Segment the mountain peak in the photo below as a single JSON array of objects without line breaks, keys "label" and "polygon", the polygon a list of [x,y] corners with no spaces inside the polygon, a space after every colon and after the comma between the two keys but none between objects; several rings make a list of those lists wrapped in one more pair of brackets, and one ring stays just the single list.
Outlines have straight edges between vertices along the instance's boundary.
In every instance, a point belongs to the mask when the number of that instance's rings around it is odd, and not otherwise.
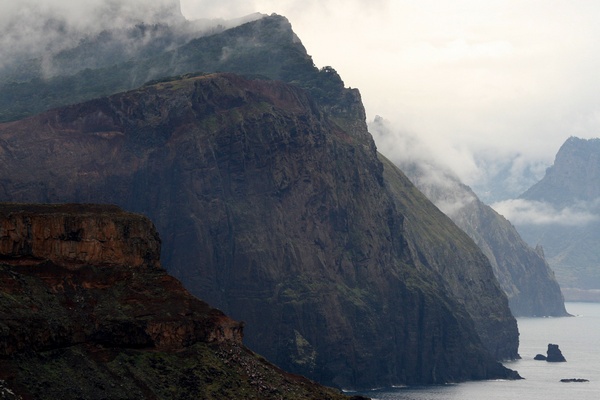
[{"label": "mountain peak", "polygon": [[560,208],[578,201],[594,201],[600,197],[600,139],[596,138],[590,139],[584,139],[572,136],[561,146],[555,158],[554,164],[548,168],[544,177],[519,197],[530,200],[544,201]]}]

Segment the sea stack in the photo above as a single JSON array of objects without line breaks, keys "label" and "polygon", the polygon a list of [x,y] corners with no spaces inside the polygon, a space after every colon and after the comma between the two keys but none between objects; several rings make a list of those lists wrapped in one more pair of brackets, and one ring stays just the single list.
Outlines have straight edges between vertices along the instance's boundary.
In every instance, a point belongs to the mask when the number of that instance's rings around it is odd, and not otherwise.
[{"label": "sea stack", "polygon": [[554,344],[548,344],[547,355],[546,361],[549,362],[566,362],[566,360],[562,354],[561,350],[560,350],[558,345]]}]

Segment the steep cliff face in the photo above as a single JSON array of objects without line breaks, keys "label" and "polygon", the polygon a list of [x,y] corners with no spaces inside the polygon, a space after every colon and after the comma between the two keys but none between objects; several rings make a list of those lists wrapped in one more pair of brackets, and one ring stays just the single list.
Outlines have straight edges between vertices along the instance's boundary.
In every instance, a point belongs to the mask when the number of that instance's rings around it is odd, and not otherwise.
[{"label": "steep cliff face", "polygon": [[[567,316],[560,287],[542,252],[535,250],[524,241],[511,223],[487,205],[480,201],[476,194],[450,171],[417,152],[412,155],[411,150],[419,148],[414,144],[408,146],[394,161],[414,184],[442,211],[475,242],[488,259],[499,282],[502,289],[508,297],[510,308],[514,316]],[[370,127],[383,141],[393,133],[384,119],[377,117]]]},{"label": "steep cliff face", "polygon": [[543,253],[529,246],[520,236],[512,224],[490,207],[476,200],[457,211],[452,219],[471,236],[491,262],[500,285],[507,294],[510,308],[515,316],[539,317],[544,316],[560,317],[569,315],[565,309],[564,300],[561,290],[552,270],[546,261]]},{"label": "steep cliff face", "polygon": [[511,310],[515,316],[567,316],[562,293],[554,274],[542,254],[532,248],[524,241],[511,223],[487,205],[481,202],[473,191],[450,174],[445,174],[441,168],[435,174],[443,175],[443,179],[432,179],[423,168],[413,164],[405,168],[412,181],[466,233],[472,238],[489,260],[502,289],[507,294]]},{"label": "steep cliff face", "polygon": [[69,398],[248,398],[253,395],[262,398],[346,398],[333,391],[321,387],[303,378],[288,375],[246,350],[242,344],[242,325],[190,295],[177,280],[166,274],[159,264],[160,242],[152,223],[145,217],[124,212],[115,206],[0,204],[0,381],[3,387],[23,398],[48,399]]},{"label": "steep cliff face", "polygon": [[248,80],[225,73],[163,82],[131,92],[53,111],[26,120],[0,125],[2,179],[0,198],[15,200],[110,202],[152,217],[162,235],[164,263],[195,294],[247,324],[246,344],[282,367],[343,387],[363,387],[402,383],[430,383],[513,376],[492,358],[517,358],[518,335],[515,320],[485,258],[468,238],[432,205],[396,170],[379,162],[374,144],[368,133],[358,91],[340,91],[343,101],[315,103],[304,90],[275,81]]}]

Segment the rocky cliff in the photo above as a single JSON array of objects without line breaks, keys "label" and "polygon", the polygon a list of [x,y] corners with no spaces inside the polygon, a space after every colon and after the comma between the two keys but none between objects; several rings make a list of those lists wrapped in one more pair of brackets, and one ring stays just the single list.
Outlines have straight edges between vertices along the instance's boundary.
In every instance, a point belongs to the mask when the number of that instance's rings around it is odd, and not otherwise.
[{"label": "rocky cliff", "polygon": [[571,137],[561,146],[552,165],[541,180],[520,196],[520,200],[528,204],[526,208],[545,218],[524,218],[515,223],[525,239],[533,245],[541,245],[550,264],[556,272],[558,280],[570,300],[600,299],[597,294],[600,283],[600,139],[583,139]]},{"label": "rocky cliff", "polygon": [[544,317],[549,316],[560,317],[569,315],[566,310],[562,293],[553,271],[545,259],[543,252],[528,245],[521,237],[513,225],[506,219],[490,207],[477,200],[475,200],[453,214],[453,220],[471,237],[487,256],[491,263],[498,281],[508,297],[511,310],[515,316],[536,317]]},{"label": "rocky cliff", "polygon": [[286,374],[250,352],[242,344],[243,325],[190,295],[177,280],[166,274],[159,263],[160,241],[152,223],[146,217],[124,212],[116,206],[0,204],[0,387],[4,396],[13,393],[15,398],[49,399],[62,398],[120,398],[124,399],[157,398],[287,398],[340,399],[346,397],[300,377]]},{"label": "rocky cliff", "polygon": [[195,294],[247,324],[246,343],[278,365],[342,387],[365,387],[402,383],[430,383],[515,376],[493,360],[517,357],[518,335],[516,324],[487,260],[468,237],[423,196],[397,169],[380,161],[366,125],[358,91],[340,89],[338,101],[321,98],[318,103],[303,89],[274,81],[245,79],[228,73],[163,81],[134,91],[51,111],[25,120],[0,125],[1,198],[13,200],[107,202],[151,216],[162,235],[164,263]]}]

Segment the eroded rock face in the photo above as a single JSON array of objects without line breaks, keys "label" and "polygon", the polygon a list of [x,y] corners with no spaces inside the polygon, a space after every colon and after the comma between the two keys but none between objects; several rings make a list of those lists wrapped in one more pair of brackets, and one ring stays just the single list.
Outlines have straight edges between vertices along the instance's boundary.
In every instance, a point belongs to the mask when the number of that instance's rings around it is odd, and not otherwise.
[{"label": "eroded rock face", "polygon": [[158,267],[160,262],[160,240],[150,221],[146,218],[122,211],[118,207],[74,204],[57,206],[47,205],[38,205],[4,204],[0,209],[0,254],[5,261],[15,264],[37,262],[44,260],[65,266],[96,265],[116,265],[136,267]]},{"label": "eroded rock face", "polygon": [[116,206],[0,204],[0,394],[6,398],[54,399],[59,398],[243,398],[247,396],[269,399],[282,398],[341,399],[346,397],[333,390],[322,387],[304,378],[287,374],[250,352],[242,345],[243,325],[189,294],[176,279],[166,274],[159,262],[160,241],[153,225],[147,218],[123,211]]},{"label": "eroded rock face", "polygon": [[0,125],[2,165],[16,172],[3,174],[0,198],[15,200],[109,202],[151,216],[162,235],[164,264],[197,295],[247,324],[246,344],[280,366],[341,387],[368,387],[401,383],[430,383],[514,376],[493,359],[517,357],[518,335],[516,324],[489,264],[472,241],[433,205],[395,168],[380,161],[365,122],[364,113],[357,90],[341,91],[341,102],[322,108],[302,89],[274,81],[250,80],[229,74],[216,74],[162,82],[138,90],[56,110],[26,120]]},{"label": "eroded rock face", "polygon": [[128,346],[146,348],[182,348],[197,342],[215,342],[232,341],[241,345],[243,326],[193,297],[160,267],[160,240],[152,223],[145,217],[125,212],[115,206],[0,204],[0,250],[3,327],[0,337],[0,355],[7,356],[29,349],[39,350],[77,343],[98,343],[109,346]]}]

